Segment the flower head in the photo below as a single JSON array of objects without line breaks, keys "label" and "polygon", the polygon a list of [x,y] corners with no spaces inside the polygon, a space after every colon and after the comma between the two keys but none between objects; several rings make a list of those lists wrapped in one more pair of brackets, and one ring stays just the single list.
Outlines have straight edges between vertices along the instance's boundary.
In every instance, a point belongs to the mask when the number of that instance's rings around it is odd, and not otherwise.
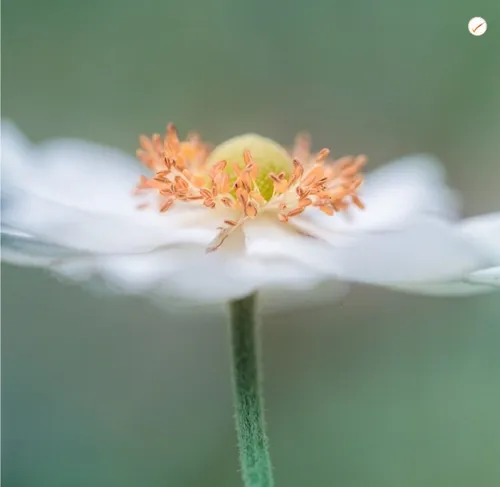
[{"label": "flower head", "polygon": [[303,134],[297,138],[293,152],[289,153],[274,141],[254,134],[243,135],[226,141],[210,152],[196,134],[190,136],[187,141],[180,142],[174,124],[168,124],[164,139],[158,133],[149,138],[141,136],[141,148],[137,152],[139,159],[155,173],[151,178],[141,177],[137,190],[156,190],[160,197],[160,211],[165,212],[172,208],[176,202],[197,204],[220,212],[223,226],[218,229],[218,234],[207,250],[212,251],[220,247],[227,237],[247,221],[263,215],[272,215],[285,224],[292,218],[304,213],[307,207],[315,208],[330,216],[345,210],[352,204],[363,210],[364,206],[356,193],[363,180],[359,172],[366,160],[365,156],[345,157],[333,163],[327,160],[330,152],[327,148],[314,155],[310,154],[309,136]]},{"label": "flower head", "polygon": [[169,125],[165,136],[142,137],[138,155],[149,171],[146,176],[135,160],[120,151],[77,140],[53,140],[34,146],[12,125],[2,121],[2,261],[45,268],[79,282],[99,282],[113,291],[145,295],[163,302],[167,296],[195,301],[225,301],[261,291],[261,301],[277,294],[288,304],[333,299],[345,291],[344,282],[359,282],[425,293],[452,294],[481,292],[497,288],[500,271],[499,215],[492,215],[474,224],[458,222],[455,195],[446,186],[441,165],[431,157],[419,155],[403,158],[361,177],[364,156],[348,157],[333,161],[328,150],[311,151],[309,138],[301,134],[290,151],[268,139],[253,134],[233,138],[212,150],[195,134],[180,142],[174,127]]}]

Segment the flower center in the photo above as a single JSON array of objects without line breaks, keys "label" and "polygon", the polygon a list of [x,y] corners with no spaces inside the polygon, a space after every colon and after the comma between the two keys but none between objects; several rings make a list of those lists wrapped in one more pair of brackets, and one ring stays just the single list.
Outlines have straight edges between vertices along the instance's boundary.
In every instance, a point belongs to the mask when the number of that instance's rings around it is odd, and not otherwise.
[{"label": "flower center", "polygon": [[206,163],[209,168],[221,161],[227,161],[224,171],[229,177],[229,183],[233,186],[237,178],[235,167],[240,168],[242,171],[246,165],[244,153],[248,151],[256,165],[258,171],[256,171],[255,184],[260,194],[266,202],[272,198],[274,190],[274,186],[270,175],[283,173],[286,178],[290,177],[294,169],[292,159],[285,149],[275,142],[270,139],[254,134],[248,134],[235,137],[217,146],[208,157]]},{"label": "flower center", "polygon": [[328,161],[329,149],[323,149],[314,155],[310,153],[309,137],[302,135],[297,139],[293,151],[289,154],[283,147],[271,140],[254,134],[249,134],[233,138],[223,143],[210,152],[196,134],[191,134],[186,141],[180,141],[174,126],[169,124],[164,138],[156,133],[151,138],[140,136],[141,149],[137,151],[138,158],[155,173],[151,178],[141,177],[137,190],[156,190],[159,195],[161,212],[167,212],[176,202],[197,203],[209,209],[223,208],[240,217],[223,220],[226,226],[218,228],[218,234],[207,251],[216,250],[233,231],[250,219],[256,218],[261,211],[273,211],[281,222],[285,223],[304,212],[307,207],[314,207],[329,215],[344,211],[352,204],[363,210],[363,204],[357,196],[357,190],[363,180],[359,172],[367,159],[363,156],[341,158],[335,162]]}]

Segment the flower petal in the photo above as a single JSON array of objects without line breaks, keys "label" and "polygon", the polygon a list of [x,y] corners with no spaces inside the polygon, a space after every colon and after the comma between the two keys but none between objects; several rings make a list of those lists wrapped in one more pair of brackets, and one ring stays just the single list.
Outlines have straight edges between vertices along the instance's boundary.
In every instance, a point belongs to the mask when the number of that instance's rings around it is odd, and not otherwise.
[{"label": "flower petal", "polygon": [[365,229],[372,228],[379,228],[383,225],[393,225],[404,220],[408,215],[417,213],[450,219],[456,219],[459,215],[459,202],[456,193],[446,185],[445,170],[439,160],[431,155],[423,154],[417,154],[404,157],[387,164],[367,175],[366,181],[360,192],[361,198],[366,202],[367,210],[357,214],[359,222]]},{"label": "flower petal", "polygon": [[500,289],[500,266],[497,266],[473,272],[458,280],[446,282],[430,283],[398,284],[394,289],[427,295],[440,296],[462,296],[473,295],[491,292],[498,292]]},{"label": "flower petal", "polygon": [[368,176],[362,197],[367,209],[363,212],[355,210],[344,217],[340,214],[329,217],[316,212],[308,211],[292,220],[292,224],[302,231],[331,244],[335,251],[330,259],[341,263],[337,278],[375,284],[392,285],[396,283],[406,286],[410,283],[443,282],[461,282],[469,273],[492,265],[492,256],[484,246],[465,235],[461,228],[450,221],[457,217],[457,204],[455,196],[445,185],[443,171],[437,160],[426,156],[410,156],[385,166]]},{"label": "flower petal", "polygon": [[458,202],[456,196],[445,184],[444,171],[438,160],[431,156],[425,155],[414,155],[405,157],[383,166],[367,175],[364,185],[359,189],[359,195],[365,206],[365,210],[350,208],[347,213],[338,213],[331,217],[309,207],[301,218],[307,218],[326,230],[344,233],[350,232],[392,229],[403,224],[410,216],[419,215],[424,215],[450,219],[456,219],[458,215]]},{"label": "flower petal", "polygon": [[167,304],[170,296],[191,302],[224,302],[242,297],[256,291],[262,290],[263,307],[266,311],[287,307],[300,296],[302,304],[313,296],[322,296],[321,301],[332,301],[345,294],[345,285],[324,283],[333,278],[325,272],[321,261],[317,260],[318,252],[313,251],[316,246],[322,247],[327,256],[328,244],[290,233],[287,226],[275,221],[269,221],[265,219],[249,223],[244,232],[236,231],[216,252],[206,253],[205,247],[184,245],[170,247],[145,254],[127,255],[97,255],[72,259],[64,259],[52,266],[55,271],[66,277],[83,283],[91,281],[94,288],[99,284],[99,288],[114,292],[143,294],[159,301],[161,296]]},{"label": "flower petal", "polygon": [[111,253],[145,252],[168,244],[195,243],[206,245],[213,239],[215,232],[212,222],[207,222],[207,210],[203,208],[187,211],[182,207],[163,215],[155,209],[140,211],[136,208],[138,201],[132,194],[140,173],[133,159],[117,150],[75,140],[55,140],[33,147],[12,124],[2,122],[3,181],[2,194],[2,220],[10,229],[20,232],[41,243],[52,244],[86,252]]},{"label": "flower petal", "polygon": [[224,256],[220,253],[206,254],[204,247],[184,246],[144,254],[108,256],[90,260],[69,260],[54,268],[57,272],[68,278],[82,282],[91,281],[92,286],[118,293],[151,295],[155,297],[161,295],[166,299],[170,297],[187,299],[193,302],[213,302],[240,297],[248,294],[253,291],[254,283],[250,280],[242,278],[238,270],[241,260],[236,256]]},{"label": "flower petal", "polygon": [[500,212],[481,215],[476,217],[465,219],[461,225],[461,228],[464,234],[476,244],[480,246],[494,258],[496,263],[500,264]]},{"label": "flower petal", "polygon": [[[453,281],[437,283],[418,283],[406,285],[400,284],[397,287],[398,289],[430,295],[443,296],[461,296],[478,294],[488,292],[498,291],[500,287],[500,266],[494,266],[473,272]],[[500,263],[500,213],[493,213],[464,220],[459,227],[464,236],[483,250],[485,254],[491,256],[494,262]]]},{"label": "flower petal", "polygon": [[82,253],[62,246],[40,241],[27,234],[2,224],[1,229],[1,244],[2,242],[1,255],[2,261],[9,262],[18,265],[43,267],[51,264],[61,258],[76,257],[80,257]]},{"label": "flower petal", "polygon": [[397,283],[453,281],[481,268],[487,267],[491,264],[491,260],[482,249],[470,242],[455,225],[438,219],[422,216],[413,218],[391,229],[337,235],[332,232],[327,233],[309,224],[305,230],[312,234],[324,239],[332,246],[332,258],[341,267],[337,275],[339,279],[384,285],[389,285]]},{"label": "flower petal", "polygon": [[130,294],[141,294],[157,299],[180,298],[190,302],[222,302],[243,297],[265,287],[273,290],[277,288],[308,289],[316,284],[317,280],[310,280],[310,271],[281,262],[269,265],[256,259],[245,258],[243,254],[226,254],[223,250],[207,254],[204,248],[182,246],[140,255],[114,256],[104,256],[98,259],[69,259],[52,268],[57,272],[68,278],[84,283],[91,280],[93,287],[99,284],[100,290]]},{"label": "flower petal", "polygon": [[468,281],[472,283],[482,284],[495,287],[500,290],[500,266],[495,266],[497,267],[493,267],[475,272],[468,276]]},{"label": "flower petal", "polygon": [[394,290],[431,296],[441,297],[466,296],[470,296],[498,291],[498,289],[495,284],[491,282],[485,283],[479,281],[475,282],[470,278],[475,274],[473,272],[461,280],[433,283],[434,282],[406,284],[399,284],[396,286],[388,286]]},{"label": "flower petal", "polygon": [[316,280],[323,280],[336,270],[340,269],[338,259],[333,259],[331,246],[327,242],[300,234],[292,225],[283,223],[273,217],[268,218],[264,216],[246,223],[244,228],[246,243],[246,255],[251,258],[256,258],[271,263],[275,261],[286,260],[295,265],[303,266],[316,273]]}]

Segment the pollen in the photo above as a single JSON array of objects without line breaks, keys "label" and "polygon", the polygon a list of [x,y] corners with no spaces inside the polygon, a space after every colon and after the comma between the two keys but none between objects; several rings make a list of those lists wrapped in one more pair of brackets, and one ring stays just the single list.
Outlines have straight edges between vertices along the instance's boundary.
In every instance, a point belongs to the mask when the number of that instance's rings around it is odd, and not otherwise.
[{"label": "pollen", "polygon": [[238,228],[248,220],[257,218],[263,212],[274,214],[280,222],[286,223],[305,212],[308,207],[317,209],[330,216],[347,210],[351,205],[364,210],[364,205],[356,193],[363,181],[360,171],[366,161],[366,156],[348,156],[334,161],[330,159],[330,150],[323,149],[316,153],[311,153],[309,136],[302,134],[297,137],[293,149],[289,151],[270,139],[254,134],[249,134],[232,138],[212,150],[194,133],[190,134],[185,141],[180,141],[175,126],[169,123],[165,135],[155,134],[151,137],[141,136],[137,156],[154,174],[150,177],[141,176],[135,192],[154,191],[159,195],[159,212],[166,212],[181,202],[201,205],[207,209],[221,212],[221,226],[207,251],[215,251]]}]

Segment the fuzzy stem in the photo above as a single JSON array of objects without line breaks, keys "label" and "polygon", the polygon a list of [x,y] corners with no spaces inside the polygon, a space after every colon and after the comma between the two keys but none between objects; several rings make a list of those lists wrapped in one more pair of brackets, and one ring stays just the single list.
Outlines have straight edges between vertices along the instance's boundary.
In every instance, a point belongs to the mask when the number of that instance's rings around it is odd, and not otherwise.
[{"label": "fuzzy stem", "polygon": [[230,303],[231,340],[233,364],[233,381],[236,417],[236,427],[238,439],[240,463],[245,487],[270,487],[274,485],[268,447],[268,442],[265,432],[265,426],[262,396],[260,388],[258,345],[257,340],[257,329],[255,304],[256,298],[254,294],[250,296]]}]

